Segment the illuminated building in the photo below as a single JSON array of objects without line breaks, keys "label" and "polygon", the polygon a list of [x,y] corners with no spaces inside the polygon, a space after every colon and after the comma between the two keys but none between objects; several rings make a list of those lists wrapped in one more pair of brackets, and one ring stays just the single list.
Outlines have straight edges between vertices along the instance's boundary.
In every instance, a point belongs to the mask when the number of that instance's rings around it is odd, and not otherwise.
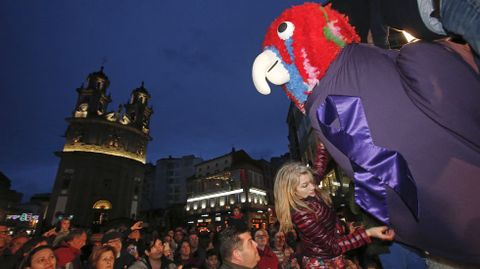
[{"label": "illuminated building", "polygon": [[111,98],[107,92],[110,82],[102,67],[100,71],[89,74],[87,78],[87,86],[83,85],[77,89],[78,97],[71,117],[67,118],[68,126],[65,135],[65,143],[62,151],[56,152],[60,160],[47,217],[48,222],[55,222],[55,218],[58,213],[63,213],[74,216],[72,222],[77,225],[88,226],[117,218],[133,217],[137,215],[142,182],[144,177],[147,145],[150,139],[149,132],[149,124],[152,108],[147,105],[150,95],[143,85],[132,91],[128,103],[119,106],[117,111],[107,111]]},{"label": "illuminated building", "polygon": [[267,197],[267,192],[273,191],[265,188],[271,173],[263,162],[252,159],[244,150],[236,151],[233,148],[231,153],[209,160],[203,162],[197,165],[195,176],[188,180],[187,189],[189,194],[185,208],[188,224],[196,226],[201,230],[207,228],[211,229],[217,226],[224,226],[234,206],[240,206],[250,226],[253,226],[258,228],[269,224],[268,215],[269,201]]},{"label": "illuminated building", "polygon": [[184,225],[184,207],[187,196],[186,183],[187,179],[195,175],[195,166],[204,160],[193,155],[178,157],[178,158],[170,156],[167,158],[162,158],[156,161],[156,165],[151,167],[151,173],[146,174],[143,186],[143,192],[140,206],[141,208],[142,220],[148,221],[149,224],[159,227],[175,227]]}]

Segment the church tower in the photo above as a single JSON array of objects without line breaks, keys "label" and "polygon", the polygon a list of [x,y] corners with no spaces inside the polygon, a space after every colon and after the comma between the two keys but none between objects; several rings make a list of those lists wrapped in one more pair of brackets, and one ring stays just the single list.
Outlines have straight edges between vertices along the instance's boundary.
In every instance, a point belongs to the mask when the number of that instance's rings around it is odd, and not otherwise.
[{"label": "church tower", "polygon": [[149,128],[149,120],[152,113],[152,108],[147,106],[148,101],[151,97],[147,90],[144,87],[144,83],[143,81],[140,87],[132,91],[129,103],[125,105],[127,115],[132,121],[133,125],[145,132],[148,132]]},{"label": "church tower", "polygon": [[60,213],[73,215],[73,223],[77,225],[86,226],[101,224],[108,220],[123,218],[134,218],[137,214],[141,191],[141,185],[144,177],[147,145],[151,138],[149,134],[149,123],[153,110],[148,105],[150,95],[143,85],[132,91],[130,101],[124,105],[120,105],[116,111],[108,111],[108,104],[112,101],[111,96],[107,92],[110,82],[102,67],[100,71],[89,74],[84,84],[77,90],[78,96],[71,117],[67,118],[68,125],[65,135],[65,143],[62,151],[56,152],[60,160],[48,213],[47,220],[54,223],[56,216]]}]

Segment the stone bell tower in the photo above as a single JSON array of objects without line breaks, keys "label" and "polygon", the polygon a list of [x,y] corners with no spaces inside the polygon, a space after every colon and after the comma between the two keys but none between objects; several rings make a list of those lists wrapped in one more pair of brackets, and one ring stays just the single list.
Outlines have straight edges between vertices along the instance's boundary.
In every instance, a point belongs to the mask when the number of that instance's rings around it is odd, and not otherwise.
[{"label": "stone bell tower", "polygon": [[[65,135],[65,143],[62,150],[55,153],[60,160],[46,221],[54,222],[57,214],[63,213],[75,216],[72,221],[76,225],[86,226],[101,224],[108,220],[120,218],[131,218],[136,216],[141,192],[141,186],[144,176],[147,143],[152,139],[149,135],[149,124],[152,108],[148,106],[150,95],[143,85],[132,91],[130,102],[125,105],[120,105],[116,111],[108,111],[108,105],[112,100],[107,91],[110,85],[110,81],[104,72],[102,67],[100,71],[90,73],[85,82],[77,91],[78,96],[71,117],[67,118],[68,125]],[[126,111],[121,111],[124,106]]]}]

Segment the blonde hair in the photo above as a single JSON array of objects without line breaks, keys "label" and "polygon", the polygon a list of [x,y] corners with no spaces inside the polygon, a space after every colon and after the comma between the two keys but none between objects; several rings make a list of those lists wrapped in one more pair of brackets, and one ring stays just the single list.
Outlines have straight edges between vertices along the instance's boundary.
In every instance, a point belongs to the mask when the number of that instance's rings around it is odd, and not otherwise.
[{"label": "blonde hair", "polygon": [[311,210],[303,200],[296,193],[296,189],[300,183],[300,175],[307,175],[315,186],[315,190],[317,194],[327,205],[331,206],[331,200],[329,196],[318,188],[314,181],[314,171],[308,167],[298,162],[294,162],[283,165],[276,174],[274,186],[275,207],[277,218],[280,224],[280,231],[287,232],[293,229],[293,225],[291,217],[291,211],[306,211]]}]

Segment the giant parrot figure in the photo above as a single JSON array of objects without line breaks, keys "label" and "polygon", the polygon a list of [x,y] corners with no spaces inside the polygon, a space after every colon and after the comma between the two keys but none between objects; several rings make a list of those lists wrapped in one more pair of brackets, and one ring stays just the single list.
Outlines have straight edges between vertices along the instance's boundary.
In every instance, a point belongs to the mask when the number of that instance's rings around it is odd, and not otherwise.
[{"label": "giant parrot figure", "polygon": [[379,220],[393,227],[397,233],[396,239],[437,256],[480,265],[480,77],[475,69],[454,51],[439,43],[416,42],[406,45],[399,51],[381,49],[365,44],[358,44],[358,37],[346,18],[328,6],[308,3],[285,10],[269,27],[263,45],[263,51],[254,61],[252,75],[255,87],[262,94],[270,94],[270,84],[281,85],[292,102],[309,117],[316,133],[334,160],[355,180],[355,202]]}]

